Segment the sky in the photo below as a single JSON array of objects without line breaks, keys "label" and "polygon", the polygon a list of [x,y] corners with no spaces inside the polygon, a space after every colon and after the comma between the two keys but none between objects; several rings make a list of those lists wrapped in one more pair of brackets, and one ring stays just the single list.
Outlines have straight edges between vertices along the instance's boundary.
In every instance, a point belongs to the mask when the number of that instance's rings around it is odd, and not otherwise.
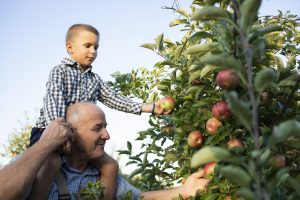
[{"label": "sky", "polygon": [[[45,85],[51,68],[60,63],[61,59],[68,56],[65,49],[64,40],[66,31],[72,24],[79,23],[91,24],[100,31],[101,36],[97,59],[93,64],[93,71],[97,73],[106,81],[113,80],[111,74],[117,71],[126,73],[139,67],[150,68],[157,62],[162,59],[149,50],[139,47],[144,43],[153,42],[155,37],[162,33],[168,38],[174,41],[180,40],[183,34],[178,28],[170,28],[167,24],[177,18],[180,14],[161,8],[165,6],[172,7],[173,0],[141,0],[119,1],[113,0],[107,1],[91,0],[87,1],[75,0],[51,0],[46,1],[32,0],[19,1],[15,0],[1,0],[0,5],[0,25],[1,29],[0,38],[0,95],[0,152],[3,152],[3,144],[7,142],[9,136],[15,128],[20,128],[18,121],[24,122],[24,113],[27,112],[30,120],[34,123],[38,116],[38,110],[42,105],[42,101],[45,91]],[[98,105],[105,110],[111,140],[107,142],[106,151],[111,153],[118,149],[125,148],[128,140],[134,144],[134,148],[139,149],[139,144],[134,142],[138,131],[145,130],[148,126],[149,114],[135,115],[112,110],[99,103]],[[290,10],[295,14],[300,14],[300,0],[264,0],[260,11],[263,15],[268,14],[276,14],[278,9],[283,11]],[[189,6],[193,0],[178,0],[180,7],[190,11]]]}]

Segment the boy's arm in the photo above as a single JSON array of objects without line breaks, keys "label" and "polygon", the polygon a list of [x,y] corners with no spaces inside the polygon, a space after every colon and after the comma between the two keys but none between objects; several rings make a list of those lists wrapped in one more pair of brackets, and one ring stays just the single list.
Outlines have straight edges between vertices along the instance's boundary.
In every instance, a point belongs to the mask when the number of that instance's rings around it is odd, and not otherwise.
[{"label": "boy's arm", "polygon": [[46,95],[44,99],[44,115],[46,119],[46,124],[49,124],[51,121],[60,117],[65,117],[66,103],[65,104],[64,89],[64,84],[63,79],[64,75],[63,72],[60,67],[57,66],[53,68],[50,72],[48,81],[46,85]]},{"label": "boy's arm", "polygon": [[101,176],[101,180],[105,189],[104,196],[104,200],[113,200],[114,198],[115,193],[116,189],[116,181],[119,168],[119,166],[116,160],[115,160],[107,154],[105,152],[104,156],[98,159],[93,160],[92,163],[100,172]]},{"label": "boy's arm", "polygon": [[[151,113],[158,115],[167,115],[171,113],[171,111],[166,111],[160,106],[160,102],[158,100],[155,104],[145,103],[138,103],[127,97],[119,95],[114,91],[106,84],[103,81],[99,76],[97,76],[99,83],[101,87],[98,98],[98,100],[107,106],[113,109],[116,109],[125,112],[136,114],[141,114],[142,112]],[[155,105],[155,107],[152,106]]]},{"label": "boy's arm", "polygon": [[99,94],[97,98],[98,100],[110,108],[125,112],[136,114],[141,114],[142,103],[138,103],[127,97],[119,95],[111,88],[97,75],[97,81],[99,82],[100,88]]}]

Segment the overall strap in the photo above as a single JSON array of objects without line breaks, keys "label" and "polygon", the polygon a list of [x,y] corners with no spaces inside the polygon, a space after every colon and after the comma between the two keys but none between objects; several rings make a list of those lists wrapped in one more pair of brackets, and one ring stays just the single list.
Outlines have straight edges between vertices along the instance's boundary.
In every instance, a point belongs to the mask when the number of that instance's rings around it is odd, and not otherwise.
[{"label": "overall strap", "polygon": [[60,169],[56,177],[56,180],[59,192],[59,200],[71,200],[71,196],[70,196],[67,186],[67,182],[64,174]]}]

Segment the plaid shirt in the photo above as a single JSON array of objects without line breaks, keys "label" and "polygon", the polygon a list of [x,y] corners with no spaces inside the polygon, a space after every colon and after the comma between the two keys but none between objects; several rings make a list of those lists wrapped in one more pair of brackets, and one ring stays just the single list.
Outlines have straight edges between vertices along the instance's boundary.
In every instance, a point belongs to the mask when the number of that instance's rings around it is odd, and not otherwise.
[{"label": "plaid shirt", "polygon": [[[91,165],[83,172],[81,172],[75,169],[71,168],[63,157],[63,160],[61,169],[66,178],[67,186],[69,192],[72,200],[76,198],[71,194],[76,193],[80,191],[81,187],[87,186],[88,183],[91,182],[95,183],[99,177],[99,175],[98,170],[91,166]],[[131,190],[132,192],[132,200],[136,200],[139,199],[141,192],[136,188],[129,183],[119,175],[117,177],[117,187],[115,197],[118,200],[124,199],[121,197],[124,196],[127,192]],[[55,181],[52,184],[48,197],[48,200],[59,200],[59,192],[58,187]]]},{"label": "plaid shirt", "polygon": [[45,128],[49,122],[60,117],[65,117],[65,111],[67,106],[78,102],[95,102],[98,100],[107,106],[114,109],[135,114],[140,114],[142,104],[134,102],[130,99],[126,97],[120,96],[113,91],[99,76],[91,71],[91,67],[84,71],[82,71],[78,63],[68,58],[64,58],[60,65],[55,66],[50,72],[49,79],[46,85],[46,94],[40,116],[37,121],[35,127],[40,128]]}]

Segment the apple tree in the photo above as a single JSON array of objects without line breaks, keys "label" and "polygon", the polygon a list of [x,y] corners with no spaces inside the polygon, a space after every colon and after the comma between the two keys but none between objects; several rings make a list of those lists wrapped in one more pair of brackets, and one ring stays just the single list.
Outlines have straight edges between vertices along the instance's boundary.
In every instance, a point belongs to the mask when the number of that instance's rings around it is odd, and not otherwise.
[{"label": "apple tree", "polygon": [[[181,16],[170,23],[170,27],[180,26],[183,36],[180,41],[173,41],[161,33],[152,42],[141,45],[162,57],[161,61],[156,63],[151,70],[140,68],[126,74],[114,73],[115,81],[109,84],[124,95],[140,98],[147,102],[153,102],[164,96],[172,96],[176,102],[176,107],[170,116],[151,116],[149,120],[150,128],[139,132],[136,140],[141,141],[141,151],[137,153],[132,151],[132,144],[128,142],[127,148],[118,152],[128,156],[129,160],[127,164],[134,164],[139,167],[130,176],[138,178],[138,184],[140,188],[147,190],[159,189],[183,182],[185,176],[203,168],[207,177],[211,179],[208,190],[196,195],[195,199],[236,199],[241,197],[245,199],[300,199],[300,139],[300,134],[299,55],[300,49],[299,16],[279,11],[277,16],[259,16],[260,0],[194,0],[190,12],[179,8],[175,10]],[[195,135],[195,131],[201,134]]]}]

